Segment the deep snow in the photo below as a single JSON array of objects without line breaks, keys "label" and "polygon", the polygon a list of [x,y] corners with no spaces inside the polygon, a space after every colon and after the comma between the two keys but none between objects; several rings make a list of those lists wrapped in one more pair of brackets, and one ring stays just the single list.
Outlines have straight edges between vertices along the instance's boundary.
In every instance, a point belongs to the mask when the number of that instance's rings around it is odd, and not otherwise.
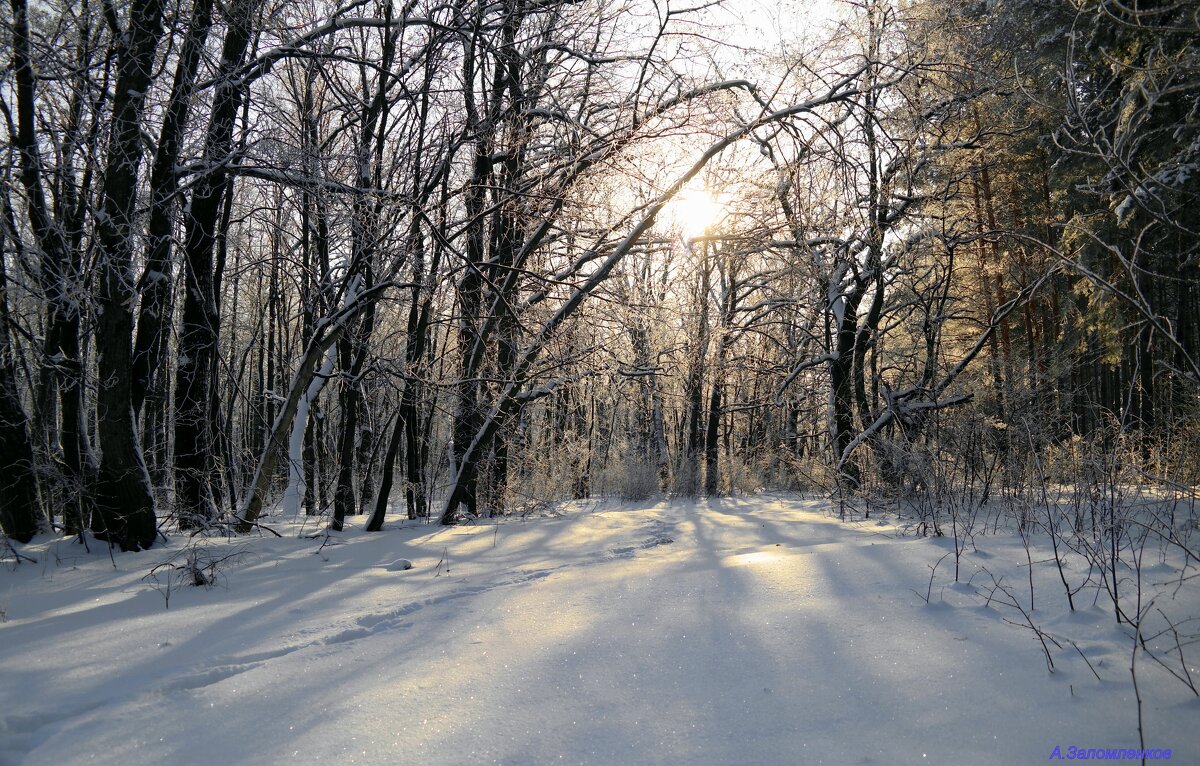
[{"label": "deep snow", "polygon": [[[930,590],[930,568],[954,543],[901,534],[892,521],[840,522],[824,513],[828,502],[767,495],[706,501],[571,504],[560,516],[449,528],[392,521],[381,535],[350,531],[323,543],[276,523],[285,536],[207,541],[205,555],[239,554],[222,565],[214,588],[180,587],[161,567],[156,587],[148,571],[173,555],[182,562],[189,539],[176,535],[168,546],[114,558],[95,542],[90,554],[71,541],[42,539],[23,550],[39,560],[0,571],[0,764],[233,764],[240,763],[507,764],[1044,763],[1058,747],[1138,747],[1137,713],[1129,671],[1132,642],[1091,590],[1077,598],[1083,609],[1070,615],[1046,544],[1034,549],[1035,623],[1061,641],[1049,674],[1038,641],[1016,610],[985,600],[993,585],[981,565],[1028,599],[1028,572],[1021,541],[1005,535],[978,537],[964,559],[962,583],[953,584],[953,556],[939,566]],[[1147,748],[1171,748],[1173,763],[1200,763],[1196,697],[1139,653]],[[1166,583],[1158,605],[1177,620],[1200,615],[1194,580],[1177,587],[1179,561],[1144,561],[1147,579]],[[1073,639],[1102,679],[1098,680],[1067,639]]]}]

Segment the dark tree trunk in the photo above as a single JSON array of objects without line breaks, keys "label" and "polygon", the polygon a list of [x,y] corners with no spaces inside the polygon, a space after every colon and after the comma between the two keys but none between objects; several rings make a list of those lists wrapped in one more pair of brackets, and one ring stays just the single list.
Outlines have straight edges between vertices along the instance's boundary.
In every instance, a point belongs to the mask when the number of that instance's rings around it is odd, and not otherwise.
[{"label": "dark tree trunk", "polygon": [[393,427],[383,462],[381,480],[378,494],[375,500],[374,507],[365,527],[365,531],[372,532],[380,531],[386,514],[393,483],[393,474],[395,465],[406,428],[404,420],[398,415]]},{"label": "dark tree trunk", "polygon": [[99,244],[96,338],[98,377],[98,431],[102,455],[96,487],[96,505],[91,527],[98,536],[131,551],[152,546],[158,533],[153,497],[138,438],[132,402],[133,278],[133,221],[137,203],[138,174],[143,154],[142,118],[145,96],[150,86],[156,49],[162,30],[162,0],[133,5],[118,57],[119,72],[115,92],[107,168],[105,173],[103,212],[96,221]]},{"label": "dark tree trunk", "polygon": [[[368,345],[374,322],[374,303],[366,308],[355,332],[346,334],[339,343],[339,358],[343,376],[341,401],[342,421],[339,437],[339,464],[334,497],[334,514],[329,528],[339,532],[343,527],[345,516],[354,514],[358,507],[355,496],[356,440],[359,436],[359,420],[362,402],[361,375],[368,353]],[[365,281],[367,288],[371,287],[369,270]]]},{"label": "dark tree trunk", "polygon": [[[345,516],[353,514],[356,507],[354,480],[355,454],[355,441],[359,410],[359,392],[357,382],[351,379],[352,363],[346,358],[343,369],[344,378],[340,405],[342,410],[342,420],[338,446],[338,470],[334,495],[334,512],[329,528],[338,532],[343,529]],[[339,356],[348,357],[349,351]],[[343,339],[342,344],[349,343]]]},{"label": "dark tree trunk", "polygon": [[[53,388],[57,383],[62,420],[56,436],[61,444],[65,470],[65,495],[64,522],[71,531],[79,531],[83,524],[86,469],[92,462],[83,420],[83,367],[79,355],[80,319],[80,296],[70,290],[79,269],[79,258],[59,221],[54,218],[44,191],[41,155],[37,140],[35,102],[35,77],[30,56],[29,26],[25,0],[13,0],[12,57],[17,106],[16,148],[20,157],[20,179],[26,195],[26,211],[32,233],[42,253],[41,281],[47,297],[46,364],[43,369],[44,391],[39,416],[49,433],[53,431]],[[9,208],[6,212],[8,226],[16,233],[15,221]],[[35,470],[31,457],[27,470]]]},{"label": "dark tree trunk", "polygon": [[720,451],[719,438],[722,402],[722,384],[719,378],[721,365],[717,364],[711,388],[705,436],[705,479],[704,490],[706,495],[713,497],[719,494],[720,487],[719,478],[719,455]]},{"label": "dark tree trunk", "polygon": [[366,509],[372,502],[376,493],[374,470],[374,466],[377,449],[377,444],[368,406],[369,396],[364,393],[360,398],[360,406],[357,453],[356,458],[359,481],[359,508],[356,513],[365,513]]},{"label": "dark tree trunk", "polygon": [[[145,266],[139,285],[141,295],[133,357],[132,401],[135,413],[140,415],[147,397],[151,397],[155,406],[166,407],[166,397],[160,394],[168,388],[157,379],[166,359],[167,349],[165,328],[170,327],[173,286],[171,248],[177,205],[178,162],[182,143],[187,126],[199,59],[212,25],[213,0],[196,0],[186,36],[180,52],[166,116],[160,134],[149,182],[149,207],[145,253]],[[155,413],[150,423],[165,419],[161,413]],[[142,431],[149,436],[149,428]]]},{"label": "dark tree trunk", "polygon": [[[369,290],[374,287],[375,263],[381,231],[381,201],[366,194],[365,190],[380,184],[383,158],[382,153],[389,108],[388,88],[391,64],[395,53],[397,33],[388,27],[383,34],[379,79],[372,94],[363,102],[357,150],[357,185],[361,191],[354,195],[351,226],[352,252],[348,273],[350,290]],[[373,300],[339,343],[339,358],[342,375],[342,426],[339,443],[339,468],[334,498],[334,514],[329,527],[336,531],[343,529],[345,517],[360,510],[355,498],[355,468],[360,461],[356,442],[364,437],[359,425],[363,404],[362,375],[369,353],[375,318]],[[391,21],[392,7],[390,3],[383,8],[385,21]],[[369,93],[364,80],[364,93]]]},{"label": "dark tree trunk", "polygon": [[694,345],[687,375],[684,385],[687,408],[686,422],[687,426],[685,447],[681,456],[681,466],[680,477],[686,481],[686,486],[679,488],[686,493],[694,496],[701,488],[701,462],[703,458],[705,429],[704,416],[704,374],[709,341],[708,303],[711,284],[711,265],[709,257],[709,242],[702,243],[703,250],[700,265],[700,278],[696,303],[698,313],[696,334],[692,340]]},{"label": "dark tree trunk", "polygon": [[[408,375],[404,382],[399,413],[404,429],[405,451],[405,496],[407,516],[411,519],[425,517],[429,513],[424,480],[427,450],[422,425],[421,403],[423,390],[421,372],[425,366],[432,309],[432,292],[424,289],[426,264],[424,242],[415,217],[412,233],[414,286],[409,311],[407,331],[406,362]],[[435,255],[431,271],[436,271],[440,258]],[[381,497],[387,501],[381,488]]]},{"label": "dark tree trunk", "polygon": [[[0,259],[0,529],[12,539],[26,544],[39,531],[42,523],[33,451],[27,428],[27,418],[21,405],[18,391],[14,351],[9,326],[10,309],[7,300],[8,283],[3,261]],[[7,245],[4,228],[0,228],[0,247]]]},{"label": "dark tree trunk", "polygon": [[861,472],[857,464],[845,454],[854,437],[854,385],[853,362],[854,348],[857,332],[857,313],[860,300],[859,292],[836,299],[844,302],[841,319],[836,324],[836,343],[834,357],[829,366],[832,392],[831,426],[833,451],[833,465],[837,473],[838,483],[848,489],[856,489],[861,482]]},{"label": "dark tree trunk", "polygon": [[[992,317],[996,309],[994,290],[987,255],[989,247],[986,243],[987,227],[983,212],[981,184],[977,174],[972,179],[972,194],[976,233],[978,237],[977,250],[980,284],[979,291],[982,295],[984,315],[988,318]],[[1005,400],[1007,388],[1004,378],[1005,363],[1000,352],[998,333],[991,333],[988,342],[989,370],[991,375],[997,410],[995,414],[1002,422],[1006,417],[1006,407]]]},{"label": "dark tree trunk", "polygon": [[[329,308],[325,299],[330,277],[328,220],[320,190],[314,186],[305,186],[301,196],[301,242],[304,271],[302,277],[302,314],[301,343],[306,347],[313,340],[316,320]],[[307,516],[317,516],[325,506],[323,500],[326,482],[317,458],[321,419],[320,398],[315,398],[309,405],[302,446],[302,462],[304,490],[303,505]],[[303,93],[300,118],[301,149],[308,175],[314,179],[320,176],[320,135],[315,106],[314,88],[319,74],[315,61],[305,68]]]},{"label": "dark tree trunk", "polygon": [[182,529],[210,520],[215,512],[207,486],[212,472],[212,431],[210,422],[212,373],[218,335],[217,296],[215,292],[214,255],[219,235],[218,222],[229,185],[227,164],[233,145],[233,129],[246,86],[245,81],[232,75],[240,65],[248,48],[258,0],[236,0],[228,10],[229,27],[224,40],[220,70],[222,74],[213,99],[211,120],[206,133],[203,174],[190,201],[185,218],[185,294],[180,330],[175,395],[175,476],[177,512]]},{"label": "dark tree trunk", "polygon": [[[424,453],[418,404],[419,398],[419,384],[415,378],[406,382],[402,397],[402,402],[399,416],[403,425],[405,444],[405,474],[406,478],[405,497],[408,518],[415,519],[429,515],[424,488]],[[386,502],[385,493],[381,487],[380,493],[381,499]]]},{"label": "dark tree trunk", "polygon": [[[478,368],[474,358],[474,351],[479,339],[478,325],[481,306],[482,280],[479,272],[483,259],[482,231],[468,233],[467,255],[468,265],[458,286],[458,348],[460,360],[459,381],[456,386],[456,404],[453,427],[453,460],[455,467],[454,483],[464,482],[459,491],[460,501],[466,513],[477,516],[477,467],[463,465],[469,446],[482,425],[480,384],[477,378]],[[483,208],[482,191],[468,190],[466,203],[469,217],[479,216]],[[476,172],[487,159],[476,157]]]},{"label": "dark tree trunk", "polygon": [[[722,277],[722,290],[720,302],[720,317],[711,376],[712,380],[705,437],[705,495],[714,496],[720,493],[720,459],[722,412],[725,402],[726,353],[732,342],[731,334],[738,309],[738,292],[740,287],[737,275],[737,267],[732,259],[725,257],[722,249],[722,262],[719,272]],[[725,452],[730,453],[728,443]]]},{"label": "dark tree trunk", "polygon": [[[38,499],[38,489],[30,439],[27,429],[27,417],[21,406],[16,384],[15,371],[7,360],[0,360],[0,527],[9,537],[25,544],[39,531],[42,519]],[[7,341],[0,340],[0,344],[7,345]]]},{"label": "dark tree trunk", "polygon": [[[466,265],[458,285],[458,329],[459,381],[456,387],[456,405],[452,430],[455,497],[467,515],[479,515],[479,479],[482,466],[465,464],[472,445],[483,426],[484,391],[480,380],[483,358],[482,336],[483,282],[487,243],[487,192],[494,179],[492,157],[503,92],[500,84],[505,73],[497,65],[481,112],[476,93],[477,82],[486,76],[486,64],[477,60],[484,42],[476,37],[464,41],[463,78],[464,109],[469,132],[474,141],[471,178],[464,195],[464,206],[469,225],[466,235]],[[490,450],[475,449],[474,460],[483,461]]]},{"label": "dark tree trunk", "polygon": [[[237,495],[237,486],[233,477],[234,461],[228,425],[222,411],[218,372],[221,366],[215,338],[213,352],[209,361],[209,410],[208,427],[211,435],[209,465],[209,490],[214,511],[222,507],[221,477],[217,467],[223,465],[226,469],[225,474],[231,507]],[[223,276],[225,272],[228,254],[228,234],[231,224],[233,209],[233,185],[231,180],[225,193],[221,217],[218,229],[220,233],[216,250],[216,260],[213,275],[213,287],[212,322],[219,338],[221,318],[221,300],[223,293]],[[237,393],[231,392],[231,400]],[[247,116],[243,110],[243,121]]]}]

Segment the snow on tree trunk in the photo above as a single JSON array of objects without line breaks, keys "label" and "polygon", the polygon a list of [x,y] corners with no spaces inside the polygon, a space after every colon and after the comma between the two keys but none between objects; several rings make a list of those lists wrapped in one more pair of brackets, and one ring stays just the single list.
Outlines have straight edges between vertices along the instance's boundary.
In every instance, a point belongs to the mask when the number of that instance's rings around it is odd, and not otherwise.
[{"label": "snow on tree trunk", "polygon": [[324,387],[327,380],[332,373],[336,357],[336,350],[332,344],[326,354],[325,361],[308,386],[298,405],[289,440],[289,465],[288,482],[282,501],[284,515],[298,515],[308,479],[304,474],[303,453],[305,436],[311,407]]}]

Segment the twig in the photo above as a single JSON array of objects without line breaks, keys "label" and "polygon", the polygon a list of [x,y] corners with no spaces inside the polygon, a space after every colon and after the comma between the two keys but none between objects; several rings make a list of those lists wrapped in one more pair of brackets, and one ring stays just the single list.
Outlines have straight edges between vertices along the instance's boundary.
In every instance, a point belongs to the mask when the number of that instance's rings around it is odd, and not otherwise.
[{"label": "twig", "polygon": [[927,589],[927,593],[923,596],[914,589],[910,589],[928,605],[931,600],[932,585],[935,577],[937,568],[951,553],[947,552],[932,566],[927,565],[931,572]]},{"label": "twig", "polygon": [[281,533],[257,521],[250,521],[242,517],[235,514],[231,514],[234,521],[239,525],[245,525],[269,532],[279,538],[283,537]]},{"label": "twig", "polygon": [[1067,639],[1069,642],[1085,662],[1098,681],[1102,681],[1099,675],[1086,656],[1078,646],[1075,641]]},{"label": "twig", "polygon": [[[1024,622],[1020,623],[1004,618],[1005,622],[1014,626],[1028,628],[1034,632],[1042,648],[1049,673],[1054,673],[1055,669],[1051,652],[1047,643],[1047,639],[1057,647],[1061,649],[1062,645],[1051,635],[1047,633],[1034,623],[1028,611],[1026,611],[1014,594],[1000,583],[990,571],[983,567],[983,571],[987,573],[992,579],[996,590],[1003,592],[1009,600],[1007,604],[1017,610],[1022,615]],[[990,604],[991,596],[989,596],[988,603]]]},{"label": "twig", "polygon": [[37,563],[36,559],[21,553],[16,548],[12,543],[11,539],[5,534],[0,534],[0,538],[3,542],[4,547],[7,552],[13,556],[16,565],[19,566],[24,561],[30,563]]},{"label": "twig", "polygon": [[1145,744],[1143,720],[1143,703],[1136,674],[1136,658],[1140,636],[1142,619],[1139,618],[1138,623],[1135,627],[1135,632],[1132,649],[1130,670],[1137,707],[1139,746],[1142,753],[1142,764],[1145,765]]}]

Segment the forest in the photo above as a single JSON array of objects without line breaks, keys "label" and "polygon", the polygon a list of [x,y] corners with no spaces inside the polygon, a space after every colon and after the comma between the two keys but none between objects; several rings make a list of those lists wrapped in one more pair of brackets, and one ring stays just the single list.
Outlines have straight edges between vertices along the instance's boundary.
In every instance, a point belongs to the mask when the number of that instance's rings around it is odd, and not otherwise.
[{"label": "forest", "polygon": [[1198,453],[1199,243],[1200,79],[1195,2],[847,2],[824,40],[800,30],[773,51],[722,43],[713,10],[636,2],[530,1],[334,5],[232,1],[31,4],[12,0],[2,101],[7,128],[0,340],[0,448],[5,534],[22,542],[49,525],[68,535],[88,529],[126,551],[154,545],[159,527],[251,529],[271,503],[325,517],[335,530],[355,516],[377,529],[392,502],[445,523],[509,513],[531,503],[592,496],[713,495],[772,487],[807,487],[892,501],[911,492],[996,492],[1027,481],[1032,465],[1056,481],[1085,480],[1086,465],[1109,456],[1146,483],[1194,484]]},{"label": "forest", "polygon": [[1194,759],[1200,621],[1200,0],[9,0],[0,11],[0,528],[0,763],[205,763],[210,762],[543,763],[1039,762],[1077,755],[1123,760]]},{"label": "forest", "polygon": [[11,0],[0,96],[8,137],[3,165],[0,294],[0,504],[5,535],[20,543],[49,528],[70,536],[87,530],[125,551],[153,547],[161,529],[250,531],[272,507],[378,530],[390,505],[449,524],[569,498],[722,495],[766,487],[812,489],[889,505],[919,497],[937,531],[948,495],[984,500],[1043,481],[1081,484],[1105,466],[1142,485],[1193,487],[1198,463],[1200,67],[1196,2],[856,0],[825,9],[825,23],[787,30],[769,50],[721,37],[738,6],[561,0],[305,3],[254,0],[111,3]]}]

